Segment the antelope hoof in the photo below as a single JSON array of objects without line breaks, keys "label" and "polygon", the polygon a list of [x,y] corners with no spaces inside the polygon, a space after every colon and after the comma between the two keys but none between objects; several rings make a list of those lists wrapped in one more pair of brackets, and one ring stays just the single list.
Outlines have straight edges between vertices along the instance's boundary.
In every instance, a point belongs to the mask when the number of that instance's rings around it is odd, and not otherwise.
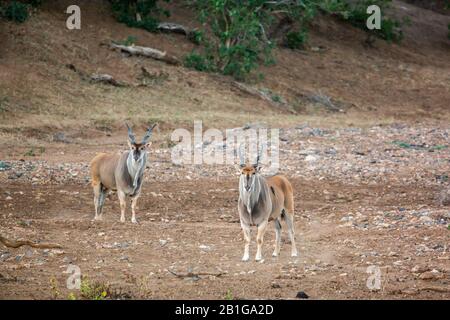
[{"label": "antelope hoof", "polygon": [[134,218],[132,218],[131,221],[133,224],[137,224],[139,222]]},{"label": "antelope hoof", "polygon": [[94,219],[94,221],[101,221],[102,219],[102,217],[100,216],[95,216]]},{"label": "antelope hoof", "polygon": [[262,256],[256,256],[255,259],[256,262],[262,262],[263,261]]},{"label": "antelope hoof", "polygon": [[298,253],[296,252],[292,252],[291,255],[291,257],[298,257]]},{"label": "antelope hoof", "polygon": [[120,220],[121,223],[125,223],[125,218],[123,217],[121,217]]},{"label": "antelope hoof", "polygon": [[277,257],[278,255],[278,254],[275,250],[272,255],[273,257]]},{"label": "antelope hoof", "polygon": [[242,257],[242,261],[245,262],[249,261],[249,255],[245,255]]}]

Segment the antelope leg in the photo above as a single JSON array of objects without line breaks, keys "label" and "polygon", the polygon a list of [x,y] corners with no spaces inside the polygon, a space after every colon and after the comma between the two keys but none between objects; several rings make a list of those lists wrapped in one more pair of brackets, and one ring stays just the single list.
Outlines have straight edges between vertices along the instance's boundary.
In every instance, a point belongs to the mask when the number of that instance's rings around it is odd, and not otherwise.
[{"label": "antelope leg", "polygon": [[257,261],[261,261],[262,259],[262,248],[264,237],[264,236],[268,222],[267,220],[259,224],[257,228],[257,251],[255,259]]},{"label": "antelope leg", "polygon": [[276,257],[278,256],[280,252],[281,238],[281,231],[282,227],[281,226],[280,220],[279,218],[274,220],[275,232],[276,237],[275,240],[275,248],[273,253],[272,256]]},{"label": "antelope leg", "polygon": [[131,222],[133,223],[137,223],[136,217],[135,215],[135,211],[137,203],[138,197],[139,199],[139,194],[135,195],[132,199],[131,205],[132,213],[132,217]]},{"label": "antelope leg", "polygon": [[94,193],[94,197],[95,215],[94,220],[101,220],[100,212],[98,211],[101,211],[100,206],[101,191],[102,187],[100,183],[98,184],[93,186]]},{"label": "antelope leg", "polygon": [[125,218],[126,200],[126,196],[124,192],[119,190],[117,191],[120,204],[121,213],[120,222],[125,222]]},{"label": "antelope leg", "polygon": [[242,222],[241,221],[241,226],[243,231],[245,243],[244,250],[244,254],[242,258],[242,261],[248,261],[249,259],[249,249],[251,238],[251,233],[250,226]]},{"label": "antelope leg", "polygon": [[295,237],[294,222],[294,217],[293,213],[287,213],[285,216],[285,218],[291,243],[291,256],[293,257],[297,257],[298,253],[297,252],[295,241]]}]

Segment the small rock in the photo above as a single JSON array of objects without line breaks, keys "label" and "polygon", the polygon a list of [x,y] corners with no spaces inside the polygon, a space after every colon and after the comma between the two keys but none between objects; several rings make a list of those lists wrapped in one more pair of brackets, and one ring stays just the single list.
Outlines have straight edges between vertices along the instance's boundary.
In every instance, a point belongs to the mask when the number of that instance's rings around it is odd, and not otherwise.
[{"label": "small rock", "polygon": [[439,196],[439,203],[443,206],[450,206],[450,188],[447,188],[442,191]]},{"label": "small rock", "polygon": [[301,291],[299,291],[296,296],[297,298],[302,299],[308,299],[309,297],[305,292]]},{"label": "small rock", "polygon": [[52,249],[51,252],[52,254],[57,255],[63,255],[65,252],[63,250],[57,249]]},{"label": "small rock", "polygon": [[318,160],[319,159],[318,156],[311,155],[307,155],[305,158],[305,161],[308,162],[314,162]]},{"label": "small rock", "polygon": [[427,216],[421,216],[419,219],[419,221],[424,222],[432,222],[433,220],[431,217]]},{"label": "small rock", "polygon": [[200,249],[203,251],[211,251],[211,247],[206,245],[200,245],[199,248]]},{"label": "small rock", "polygon": [[419,279],[424,280],[437,280],[443,278],[443,274],[439,271],[435,269],[431,270],[433,271],[428,271],[421,274],[420,273]]}]

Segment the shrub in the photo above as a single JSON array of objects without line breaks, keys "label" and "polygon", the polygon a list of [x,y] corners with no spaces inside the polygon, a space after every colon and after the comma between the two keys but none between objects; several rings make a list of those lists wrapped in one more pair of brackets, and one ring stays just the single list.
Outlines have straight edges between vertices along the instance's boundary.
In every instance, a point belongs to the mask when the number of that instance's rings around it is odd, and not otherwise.
[{"label": "shrub", "polygon": [[200,45],[204,40],[204,32],[197,30],[193,30],[189,32],[188,36],[187,36],[190,41],[197,45]]},{"label": "shrub", "polygon": [[[389,41],[400,41],[402,37],[401,22],[382,15],[382,26],[380,30],[367,30],[366,21],[369,16],[366,12],[368,5],[377,4],[382,9],[387,8],[391,0],[365,0],[361,1],[345,0],[314,0],[292,1],[272,1],[260,0],[238,1],[208,0],[196,0],[191,2],[198,12],[199,21],[202,23],[203,29],[188,36],[191,40],[202,47],[197,53],[188,55],[185,60],[185,65],[198,70],[218,72],[226,75],[230,75],[239,80],[245,80],[249,74],[263,63],[268,65],[274,61],[271,53],[275,43],[275,39],[270,39],[278,32],[273,32],[274,22],[281,23],[280,18],[287,22],[289,32],[284,35],[284,43],[288,48],[296,49],[304,47],[308,39],[308,30],[309,24],[320,12],[324,14],[335,15],[370,33]],[[281,30],[278,25],[275,30]],[[295,25],[296,29],[292,29]]]},{"label": "shrub", "polygon": [[[125,24],[130,27],[141,28],[151,32],[156,32],[159,21],[158,16],[162,14],[169,16],[169,12],[160,8],[157,4],[158,0],[143,0],[139,1],[135,0],[110,0],[113,13],[118,21]],[[137,19],[139,15],[140,19]],[[169,2],[169,0],[164,1]]]},{"label": "shrub", "polygon": [[308,38],[308,34],[306,30],[305,29],[301,31],[292,31],[287,33],[286,36],[286,45],[288,48],[295,49],[300,49],[304,48]]},{"label": "shrub", "polygon": [[84,277],[81,282],[80,290],[81,296],[82,298],[90,300],[103,300],[109,297],[110,293],[110,289],[108,285],[104,283],[101,282],[97,282],[93,283],[86,277]]},{"label": "shrub", "polygon": [[3,8],[3,14],[6,19],[19,23],[23,23],[27,20],[29,16],[28,5],[20,2],[14,1],[12,1]]},{"label": "shrub", "polygon": [[[269,9],[265,7],[266,1],[258,0],[247,1],[243,2],[239,1],[224,1],[196,0],[194,4],[199,13],[199,19],[202,25],[210,27],[204,29],[197,39],[198,44],[203,44],[203,51],[197,55],[203,56],[203,60],[207,62],[208,70],[222,73],[226,75],[230,75],[239,80],[245,79],[248,74],[262,63],[267,63],[271,61],[271,50],[273,46],[272,42],[266,37],[265,30],[270,22]],[[201,61],[197,56],[196,61]]]},{"label": "shrub", "polygon": [[[390,7],[391,0],[366,0],[360,1],[338,0],[342,2],[342,5],[337,7],[337,11],[332,12],[335,14],[359,28],[378,37],[390,42],[400,42],[403,37],[403,33],[401,29],[402,22],[388,17],[383,13]],[[369,30],[366,25],[367,20],[369,16],[366,11],[368,6],[375,5],[380,7],[382,12],[381,21],[381,29]]]},{"label": "shrub", "polygon": [[200,71],[206,72],[207,71],[212,71],[212,69],[209,63],[208,59],[207,59],[203,56],[197,53],[193,52],[191,53],[185,57],[184,62],[184,66],[190,68]]}]

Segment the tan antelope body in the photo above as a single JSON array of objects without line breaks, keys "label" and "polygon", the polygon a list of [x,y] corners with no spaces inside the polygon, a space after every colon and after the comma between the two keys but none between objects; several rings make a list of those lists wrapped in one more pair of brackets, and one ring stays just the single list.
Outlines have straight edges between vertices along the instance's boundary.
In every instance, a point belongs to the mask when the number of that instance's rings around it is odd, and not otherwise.
[{"label": "tan antelope body", "polygon": [[102,211],[105,199],[109,191],[117,191],[121,209],[121,216],[120,221],[124,223],[125,219],[126,197],[131,197],[132,218],[131,221],[137,223],[135,212],[137,201],[139,197],[143,181],[143,176],[146,165],[147,159],[148,148],[150,144],[149,140],[155,124],[147,130],[147,131],[141,143],[136,143],[135,138],[129,126],[128,129],[128,143],[131,150],[121,153],[116,153],[112,154],[106,153],[101,153],[95,156],[90,164],[91,179],[94,192],[95,220],[102,220]]},{"label": "tan antelope body", "polygon": [[264,236],[269,221],[274,221],[276,234],[274,256],[278,256],[280,251],[281,237],[281,220],[283,217],[286,222],[291,243],[291,256],[297,256],[297,251],[295,243],[294,218],[294,209],[293,190],[291,185],[287,178],[281,175],[277,175],[266,178],[260,174],[259,154],[255,165],[246,165],[243,160],[243,156],[241,154],[241,173],[239,181],[239,194],[238,207],[240,218],[241,226],[243,230],[245,242],[244,254],[242,260],[249,261],[249,249],[251,238],[250,226],[257,226],[257,251],[255,260],[259,261],[262,260],[262,248]]}]

